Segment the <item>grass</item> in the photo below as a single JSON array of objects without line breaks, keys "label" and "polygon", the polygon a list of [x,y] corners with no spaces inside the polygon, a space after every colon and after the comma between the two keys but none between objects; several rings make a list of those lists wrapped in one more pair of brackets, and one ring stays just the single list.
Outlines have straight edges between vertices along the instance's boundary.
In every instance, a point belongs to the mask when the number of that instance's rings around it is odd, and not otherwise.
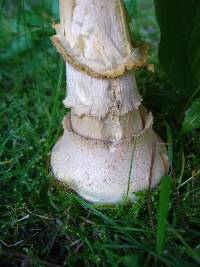
[{"label": "grass", "polygon": [[[199,230],[200,214],[200,190],[199,175],[200,157],[198,156],[200,149],[200,135],[198,131],[183,135],[181,131],[181,125],[177,123],[180,113],[184,111],[184,103],[180,103],[178,94],[166,77],[156,60],[156,53],[151,54],[151,58],[156,64],[156,74],[147,73],[144,69],[137,73],[137,78],[140,90],[144,98],[144,104],[154,112],[155,118],[155,128],[164,140],[173,140],[174,146],[170,148],[170,157],[173,158],[172,181],[168,207],[169,211],[166,226],[164,249],[162,255],[156,251],[156,243],[159,211],[158,213],[160,188],[156,188],[151,195],[151,210],[148,205],[149,197],[148,192],[141,192],[137,194],[138,200],[136,204],[102,208],[98,208],[88,203],[56,184],[49,170],[49,158],[52,147],[62,133],[61,121],[66,111],[61,103],[65,93],[64,64],[49,41],[49,37],[54,33],[49,26],[58,17],[56,0],[49,1],[18,0],[8,1],[2,0],[0,12],[0,126],[0,266],[7,266],[141,266],[178,266],[191,267],[199,266],[200,260],[200,234]],[[137,25],[142,25],[137,34],[141,33],[142,39],[151,40],[155,48],[158,41],[159,34],[151,30],[150,25],[156,24],[152,9],[142,7],[142,16],[138,7],[137,20]],[[150,24],[146,25],[146,19]]]},{"label": "grass", "polygon": [[170,194],[171,178],[170,176],[166,176],[162,178],[160,189],[160,197],[158,215],[158,221],[157,225],[158,225],[157,233],[157,237],[156,250],[159,254],[163,254],[164,247],[165,241],[166,223],[168,215],[168,213]]}]

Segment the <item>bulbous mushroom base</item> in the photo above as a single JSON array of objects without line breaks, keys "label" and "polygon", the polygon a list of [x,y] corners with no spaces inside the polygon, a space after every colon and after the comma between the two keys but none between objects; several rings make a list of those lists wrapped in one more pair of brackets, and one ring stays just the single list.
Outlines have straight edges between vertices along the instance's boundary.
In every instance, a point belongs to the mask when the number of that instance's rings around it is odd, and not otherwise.
[{"label": "bulbous mushroom base", "polygon": [[165,147],[160,139],[154,131],[150,128],[140,136],[135,137],[131,140],[126,140],[117,144],[106,144],[105,142],[94,140],[88,140],[74,133],[69,124],[66,128],[64,134],[53,149],[51,156],[51,166],[54,176],[59,180],[65,183],[70,188],[78,193],[82,197],[88,201],[98,204],[112,204],[122,202],[125,198],[130,201],[135,201],[134,192],[154,187],[158,184],[162,176],[168,172],[168,160]]}]

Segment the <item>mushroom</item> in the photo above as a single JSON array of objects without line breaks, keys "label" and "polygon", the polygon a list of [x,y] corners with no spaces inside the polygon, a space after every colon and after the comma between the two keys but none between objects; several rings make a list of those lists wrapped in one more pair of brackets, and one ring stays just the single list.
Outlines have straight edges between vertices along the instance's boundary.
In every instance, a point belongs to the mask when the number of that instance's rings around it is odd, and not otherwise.
[{"label": "mushroom", "polygon": [[67,97],[64,101],[64,105],[71,109],[71,113],[66,115],[63,121],[64,133],[53,149],[51,156],[51,168],[55,177],[88,201],[99,204],[110,204],[122,202],[125,198],[130,201],[135,201],[135,192],[153,187],[159,183],[162,176],[168,172],[169,167],[166,149],[162,141],[152,128],[153,116],[141,105],[142,99],[139,93],[133,71],[147,65],[147,50],[146,46],[137,47],[133,46],[130,40],[123,1],[119,0],[60,0],[60,24],[54,25],[57,34],[52,37],[53,44],[62,55],[66,62],[67,90]]}]

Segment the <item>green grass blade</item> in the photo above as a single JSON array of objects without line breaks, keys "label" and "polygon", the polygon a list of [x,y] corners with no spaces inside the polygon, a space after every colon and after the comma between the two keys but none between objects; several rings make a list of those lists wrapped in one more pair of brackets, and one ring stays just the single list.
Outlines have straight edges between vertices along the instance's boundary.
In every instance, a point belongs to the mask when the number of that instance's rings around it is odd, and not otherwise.
[{"label": "green grass blade", "polygon": [[156,250],[158,254],[163,254],[165,236],[166,228],[166,222],[168,215],[169,203],[170,191],[171,181],[171,177],[169,176],[164,176],[162,179],[160,190],[160,197],[158,215],[158,224],[156,242]]},{"label": "green grass blade", "polygon": [[136,144],[137,146],[137,137],[135,137],[133,142],[132,145],[132,152],[130,166],[129,171],[128,184],[127,191],[125,199],[125,201],[127,201],[130,189],[131,175],[133,163],[134,158],[135,154]]},{"label": "green grass blade", "polygon": [[[59,70],[58,76],[58,80],[56,89],[54,97],[54,103],[52,111],[52,119],[53,120],[57,111],[59,103],[59,100],[60,92],[62,88],[62,83],[64,72],[64,66],[65,66],[63,61],[64,60],[60,59]],[[50,129],[52,126],[52,122],[51,120],[50,125]]]},{"label": "green grass blade", "polygon": [[168,151],[168,155],[170,166],[170,174],[172,173],[173,165],[173,136],[171,128],[169,124],[167,123],[169,122],[165,122],[166,129],[167,135]]}]

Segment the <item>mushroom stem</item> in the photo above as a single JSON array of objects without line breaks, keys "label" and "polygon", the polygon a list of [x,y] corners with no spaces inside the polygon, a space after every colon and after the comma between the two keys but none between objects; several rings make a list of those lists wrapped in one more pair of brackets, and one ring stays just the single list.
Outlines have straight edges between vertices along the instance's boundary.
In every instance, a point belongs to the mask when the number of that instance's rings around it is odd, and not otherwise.
[{"label": "mushroom stem", "polygon": [[138,92],[134,74],[129,72],[146,64],[146,56],[145,51],[131,45],[123,4],[122,0],[60,0],[60,10],[61,24],[55,26],[57,33],[53,38],[53,42],[66,61],[67,79],[67,97],[64,101],[65,106],[71,109],[71,113],[63,119],[64,134],[53,149],[51,157],[51,165],[54,176],[89,201],[102,204],[117,203],[127,198],[131,201],[135,200],[134,192],[152,187],[159,183],[160,179],[168,170],[168,160],[165,147],[160,139],[152,129],[153,118],[151,113],[147,113],[145,109],[141,104],[142,99]]}]

